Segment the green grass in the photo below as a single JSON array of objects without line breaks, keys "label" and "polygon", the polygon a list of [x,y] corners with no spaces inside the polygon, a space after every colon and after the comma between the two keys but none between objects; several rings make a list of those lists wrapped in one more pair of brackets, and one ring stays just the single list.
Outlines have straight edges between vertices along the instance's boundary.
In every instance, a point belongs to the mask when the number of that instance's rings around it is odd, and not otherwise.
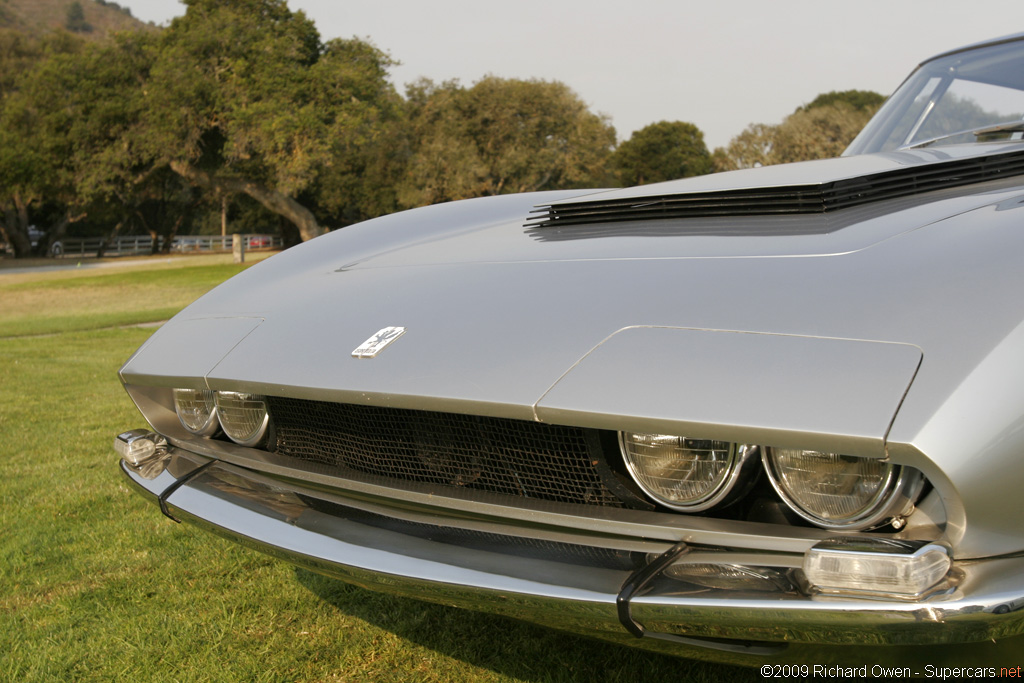
[{"label": "green grass", "polygon": [[236,270],[232,267],[210,266],[61,278],[57,276],[12,284],[0,276],[0,530],[0,681],[667,681],[758,680],[757,672],[670,658],[565,635],[514,621],[370,592],[315,575],[164,518],[122,483],[111,446],[115,433],[144,424],[115,377],[119,365],[151,332],[143,328],[107,328],[112,321],[144,322],[160,318]]},{"label": "green grass", "polygon": [[219,264],[210,266],[189,266],[171,269],[153,269],[112,272],[69,278],[24,282],[5,283],[0,275],[0,337],[46,334],[97,329],[165,320],[202,294],[245,267],[231,264]]}]

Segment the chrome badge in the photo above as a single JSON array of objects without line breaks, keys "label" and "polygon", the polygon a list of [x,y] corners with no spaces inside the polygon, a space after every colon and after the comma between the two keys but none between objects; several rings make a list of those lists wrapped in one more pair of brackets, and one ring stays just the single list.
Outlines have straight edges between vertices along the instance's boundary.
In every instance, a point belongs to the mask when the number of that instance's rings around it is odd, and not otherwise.
[{"label": "chrome badge", "polygon": [[356,358],[374,358],[386,347],[406,332],[406,327],[387,327],[380,330],[364,342],[354,350],[351,355]]}]

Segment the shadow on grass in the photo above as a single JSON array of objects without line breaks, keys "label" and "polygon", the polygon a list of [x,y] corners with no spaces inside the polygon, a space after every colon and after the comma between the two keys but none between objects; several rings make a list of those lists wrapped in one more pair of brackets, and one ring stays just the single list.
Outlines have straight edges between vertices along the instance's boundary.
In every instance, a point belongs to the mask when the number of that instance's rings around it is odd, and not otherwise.
[{"label": "shadow on grass", "polygon": [[542,682],[587,680],[592,681],[733,681],[760,680],[757,670],[677,658],[568,634],[499,616],[484,614],[370,591],[302,569],[296,569],[298,582],[326,602],[346,614],[437,653],[517,680]]}]

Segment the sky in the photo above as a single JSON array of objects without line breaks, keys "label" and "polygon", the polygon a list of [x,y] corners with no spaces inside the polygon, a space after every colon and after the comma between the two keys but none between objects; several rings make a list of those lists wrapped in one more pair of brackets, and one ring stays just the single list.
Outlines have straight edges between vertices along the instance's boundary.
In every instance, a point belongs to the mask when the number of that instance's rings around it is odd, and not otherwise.
[{"label": "sky", "polygon": [[[561,81],[571,87],[593,111],[608,116],[622,141],[642,127],[662,120],[694,122],[703,132],[709,149],[725,145],[751,123],[774,124],[824,91],[858,89],[890,94],[919,62],[944,51],[1024,30],[1024,4],[999,0],[865,0],[838,2],[823,0],[719,0],[699,3],[686,0],[520,0],[499,3],[476,0],[287,0],[291,10],[302,10],[314,21],[323,39],[357,37],[368,40],[401,63],[391,70],[393,84],[403,93],[407,84],[423,77],[439,82],[456,78],[467,87],[484,76]],[[164,26],[186,10],[177,0],[116,0],[140,19]]]}]

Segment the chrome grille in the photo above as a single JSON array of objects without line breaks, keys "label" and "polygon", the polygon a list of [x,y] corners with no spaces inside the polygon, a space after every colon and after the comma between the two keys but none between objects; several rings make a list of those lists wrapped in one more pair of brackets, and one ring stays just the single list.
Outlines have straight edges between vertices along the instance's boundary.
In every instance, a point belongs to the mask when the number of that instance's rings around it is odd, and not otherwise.
[{"label": "chrome grille", "polygon": [[276,438],[275,453],[322,465],[342,476],[353,471],[383,477],[400,486],[400,482],[413,482],[553,501],[621,507],[622,503],[604,484],[597,468],[601,455],[596,431],[500,418],[344,404],[275,397],[267,398]]}]

